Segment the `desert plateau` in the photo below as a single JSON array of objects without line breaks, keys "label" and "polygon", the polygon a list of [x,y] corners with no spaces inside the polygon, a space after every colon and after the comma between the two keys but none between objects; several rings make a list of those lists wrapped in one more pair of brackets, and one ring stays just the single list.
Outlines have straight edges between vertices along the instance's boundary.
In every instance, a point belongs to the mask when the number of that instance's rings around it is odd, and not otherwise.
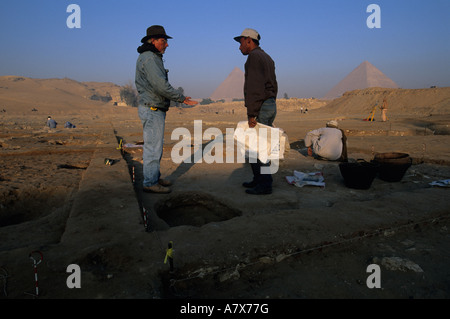
[{"label": "desert plateau", "polygon": [[[274,177],[273,194],[262,196],[247,195],[241,183],[252,179],[248,163],[173,162],[170,152],[180,139],[172,140],[172,132],[179,127],[187,128],[194,136],[194,121],[202,120],[202,131],[216,127],[224,134],[246,118],[244,103],[239,101],[198,105],[192,108],[172,107],[167,114],[161,173],[174,182],[171,194],[149,194],[142,191],[142,126],[135,107],[123,105],[119,95],[120,87],[111,83],[83,83],[67,79],[37,79],[3,75],[0,84],[0,299],[338,299],[342,298],[383,299],[450,299],[450,208],[447,185],[432,183],[450,179],[450,88],[403,89],[375,87],[347,92],[334,100],[306,99],[277,99],[278,114],[274,124],[285,132],[288,138],[284,156]],[[408,154],[413,162],[399,182],[389,182],[376,177],[368,190],[346,187],[337,162],[318,160],[306,155],[304,139],[307,132],[323,126],[333,118],[348,137],[348,155],[351,161],[371,161],[377,153],[399,152]],[[285,179],[296,171],[308,173],[321,172],[326,187],[290,185]],[[373,121],[367,121],[376,101],[389,100],[388,122],[382,122],[380,110],[376,109]],[[379,265],[381,287],[369,287],[368,265]],[[71,274],[68,265],[78,265],[81,272],[80,287],[70,287]],[[165,261],[169,243],[173,244],[173,271]],[[205,149],[212,140],[202,139],[202,145],[191,144],[191,150]],[[48,115],[59,125],[53,130],[45,125]],[[36,296],[34,263],[38,261],[37,270],[39,291]],[[223,150],[228,153],[234,149],[224,143]],[[76,128],[64,128],[66,121],[74,124]],[[300,107],[309,108],[307,113],[300,112]]]}]

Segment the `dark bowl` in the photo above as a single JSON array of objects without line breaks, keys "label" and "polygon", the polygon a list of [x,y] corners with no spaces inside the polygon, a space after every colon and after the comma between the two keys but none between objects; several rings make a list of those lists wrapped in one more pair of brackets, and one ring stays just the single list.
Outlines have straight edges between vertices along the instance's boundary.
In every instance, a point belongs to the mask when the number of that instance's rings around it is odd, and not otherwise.
[{"label": "dark bowl", "polygon": [[380,165],[379,172],[379,178],[385,181],[390,182],[400,182],[408,169],[412,164],[412,159],[409,154],[403,153],[390,152],[392,153],[376,153],[373,160],[370,162]]}]

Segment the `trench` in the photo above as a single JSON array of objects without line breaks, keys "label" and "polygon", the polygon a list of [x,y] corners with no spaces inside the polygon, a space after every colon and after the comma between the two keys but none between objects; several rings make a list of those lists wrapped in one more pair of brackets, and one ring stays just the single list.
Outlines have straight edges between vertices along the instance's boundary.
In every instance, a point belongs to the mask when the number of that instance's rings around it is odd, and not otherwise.
[{"label": "trench", "polygon": [[[217,198],[209,194],[200,192],[184,192],[182,193],[168,195],[154,203],[153,208],[148,211],[157,213],[144,216],[149,207],[144,208],[140,203],[142,211],[142,217],[148,231],[163,229],[185,225],[200,227],[207,224],[215,222],[222,222],[242,215],[241,211],[224,203]],[[142,155],[142,150],[138,148],[134,149],[127,148],[121,150],[122,157],[127,163],[131,179],[139,202],[142,203],[141,185],[142,181],[142,163],[136,160],[135,155]],[[118,144],[123,143],[124,139],[115,132]],[[161,223],[166,225],[161,227]]]}]

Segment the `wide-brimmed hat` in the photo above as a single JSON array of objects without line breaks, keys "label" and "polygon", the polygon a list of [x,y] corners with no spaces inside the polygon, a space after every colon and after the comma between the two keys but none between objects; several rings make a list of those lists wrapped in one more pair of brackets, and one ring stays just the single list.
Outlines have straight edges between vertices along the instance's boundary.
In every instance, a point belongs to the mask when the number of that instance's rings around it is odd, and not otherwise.
[{"label": "wide-brimmed hat", "polygon": [[152,38],[160,38],[171,39],[173,38],[167,35],[165,30],[164,27],[163,27],[159,25],[153,25],[147,29],[147,35],[143,38],[142,38],[141,42],[144,43],[148,40]]},{"label": "wide-brimmed hat", "polygon": [[241,38],[244,37],[248,37],[253,39],[259,41],[261,38],[260,34],[255,30],[250,28],[246,28],[242,33],[240,36],[234,37],[234,40],[238,42],[240,42]]}]

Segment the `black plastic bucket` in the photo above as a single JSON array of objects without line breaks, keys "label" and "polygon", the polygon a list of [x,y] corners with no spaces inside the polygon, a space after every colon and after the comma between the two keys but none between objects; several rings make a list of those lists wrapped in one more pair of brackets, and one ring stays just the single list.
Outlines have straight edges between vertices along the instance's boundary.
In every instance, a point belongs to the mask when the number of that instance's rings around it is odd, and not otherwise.
[{"label": "black plastic bucket", "polygon": [[357,189],[368,189],[371,187],[372,183],[378,172],[379,164],[375,163],[368,162],[364,160],[359,160],[356,162],[350,162],[340,163],[339,166],[341,174],[344,179],[344,182],[347,187]]}]

